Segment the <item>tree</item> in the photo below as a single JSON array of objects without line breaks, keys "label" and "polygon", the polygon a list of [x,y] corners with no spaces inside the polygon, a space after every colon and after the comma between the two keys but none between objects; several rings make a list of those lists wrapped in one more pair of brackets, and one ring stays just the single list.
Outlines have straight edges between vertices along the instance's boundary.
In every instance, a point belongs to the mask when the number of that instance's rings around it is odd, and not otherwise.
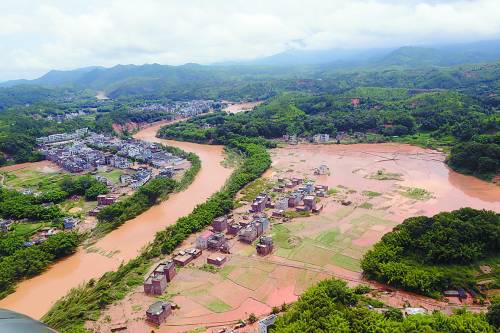
[{"label": "tree", "polygon": [[98,181],[89,186],[85,191],[85,199],[91,201],[96,200],[97,196],[100,195],[110,192],[106,185]]},{"label": "tree", "polygon": [[489,323],[493,326],[497,328],[500,328],[500,298],[496,297],[498,298],[493,299],[490,306],[488,307],[488,311],[486,315],[486,317]]}]

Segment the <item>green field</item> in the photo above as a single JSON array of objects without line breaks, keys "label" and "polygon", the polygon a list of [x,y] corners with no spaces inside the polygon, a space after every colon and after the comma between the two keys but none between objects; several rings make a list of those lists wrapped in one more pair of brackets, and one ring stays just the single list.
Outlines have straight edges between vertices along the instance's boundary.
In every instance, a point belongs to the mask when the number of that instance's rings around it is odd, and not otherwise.
[{"label": "green field", "polygon": [[227,304],[221,300],[217,298],[216,298],[207,304],[204,304],[205,307],[214,312],[219,313],[225,312],[231,310],[231,306]]},{"label": "green field", "polygon": [[256,284],[255,281],[262,281],[268,278],[268,272],[252,267],[246,268],[235,270],[232,275],[236,275],[232,280],[239,285],[251,290],[256,290],[259,286],[259,284]]},{"label": "green field", "polygon": [[316,240],[323,244],[327,246],[332,246],[338,237],[340,233],[340,231],[336,229],[334,230],[332,230],[324,232],[320,234],[316,237]]},{"label": "green field", "polygon": [[105,177],[109,180],[114,184],[118,184],[120,176],[125,173],[123,170],[119,169],[113,169],[113,170],[105,172],[98,172],[98,175]]},{"label": "green field", "polygon": [[29,235],[33,233],[39,229],[50,226],[52,224],[50,223],[37,223],[19,222],[17,223],[13,223],[11,226],[10,232],[14,235],[19,236]]},{"label": "green field", "polygon": [[54,188],[57,184],[66,174],[61,172],[42,172],[34,170],[28,169],[21,169],[13,171],[7,172],[2,172],[2,175],[4,175],[4,185],[12,188],[17,190],[25,188],[29,188],[37,192],[42,192],[50,190]]},{"label": "green field", "polygon": [[370,214],[361,214],[354,217],[348,222],[351,226],[342,233],[337,224],[340,220],[350,215],[354,209],[350,207],[341,207],[335,212],[322,216],[316,216],[303,220],[273,226],[272,235],[276,249],[274,254],[281,257],[307,264],[323,267],[330,264],[354,271],[360,271],[359,259],[370,248],[356,245],[352,242],[359,238],[374,225],[391,225],[395,223]]}]

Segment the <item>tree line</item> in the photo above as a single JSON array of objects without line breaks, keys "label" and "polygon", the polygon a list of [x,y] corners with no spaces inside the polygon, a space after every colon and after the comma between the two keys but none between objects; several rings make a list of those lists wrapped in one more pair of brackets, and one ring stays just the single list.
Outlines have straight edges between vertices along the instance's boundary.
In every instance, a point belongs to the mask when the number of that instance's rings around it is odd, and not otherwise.
[{"label": "tree line", "polygon": [[353,332],[360,333],[383,332],[405,333],[422,332],[457,333],[492,333],[498,330],[498,311],[496,315],[492,310],[489,315],[471,313],[461,309],[450,316],[437,312],[427,315],[412,315],[405,318],[400,309],[385,307],[385,312],[380,312],[369,309],[368,305],[374,304],[379,307],[384,305],[379,302],[371,299],[361,294],[365,288],[348,288],[345,281],[330,279],[319,282],[317,285],[311,287],[300,296],[299,300],[288,307],[283,315],[279,316],[269,333],[290,333],[301,332],[308,333],[325,332],[348,333]]},{"label": "tree line", "polygon": [[50,265],[53,261],[73,253],[76,249],[79,243],[79,238],[77,232],[62,232],[48,238],[47,240],[40,244],[27,247],[24,244],[26,240],[25,236],[11,235],[5,235],[0,238],[0,299],[14,291],[16,283],[23,279],[37,275]]}]

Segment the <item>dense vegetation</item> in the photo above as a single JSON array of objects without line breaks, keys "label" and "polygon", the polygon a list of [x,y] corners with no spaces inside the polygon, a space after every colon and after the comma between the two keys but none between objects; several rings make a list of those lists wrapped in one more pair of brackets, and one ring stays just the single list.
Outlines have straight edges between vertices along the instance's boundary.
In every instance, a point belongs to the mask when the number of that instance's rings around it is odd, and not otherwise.
[{"label": "dense vegetation", "polygon": [[23,244],[27,239],[22,235],[7,234],[0,236],[0,299],[14,291],[14,287],[17,282],[24,278],[33,276],[40,273],[51,263],[57,259],[70,254],[74,252],[79,242],[77,232],[62,232],[50,237],[44,242],[39,245],[34,245],[27,247]]},{"label": "dense vegetation", "polygon": [[143,251],[141,255],[122,266],[115,272],[109,272],[97,281],[93,280],[81,287],[74,289],[66,296],[57,302],[51,310],[44,316],[43,321],[61,332],[85,332],[83,325],[86,320],[96,320],[99,316],[100,310],[117,300],[122,299],[130,289],[142,283],[145,274],[154,259],[161,255],[170,253],[191,233],[201,230],[209,224],[213,219],[226,213],[233,207],[233,200],[236,192],[249,182],[259,177],[271,165],[271,159],[265,148],[256,141],[249,139],[232,140],[229,145],[235,149],[240,150],[245,157],[243,162],[238,169],[234,171],[224,188],[210,197],[206,202],[198,206],[188,215],[179,219],[175,224],[158,233],[153,242]]},{"label": "dense vegetation", "polygon": [[7,219],[14,219],[19,220],[26,219],[32,221],[53,221],[63,216],[63,214],[57,206],[53,205],[45,207],[45,206],[39,204],[41,203],[39,198],[32,195],[25,194],[12,190],[7,189],[3,187],[0,187],[0,217]]},{"label": "dense vegetation", "polygon": [[279,316],[274,326],[269,332],[274,333],[289,333],[302,332],[306,333],[321,332],[358,333],[379,332],[410,333],[417,332],[464,333],[476,332],[493,333],[497,329],[490,325],[483,314],[477,314],[461,311],[449,316],[436,312],[430,315],[415,315],[403,318],[401,311],[397,309],[389,309],[384,314],[368,309],[365,305],[371,303],[368,299],[356,293],[359,289],[349,289],[344,281],[330,279],[321,282],[315,286],[311,287],[301,295],[298,301],[290,306],[283,315]]},{"label": "dense vegetation", "polygon": [[498,131],[495,135],[484,135],[474,137],[472,141],[470,141],[458,144],[451,149],[451,153],[448,164],[455,169],[463,173],[472,174],[485,179],[490,179],[500,171],[500,136]]},{"label": "dense vegetation", "polygon": [[495,212],[468,208],[463,208],[452,212],[445,212],[429,217],[424,216],[409,218],[399,225],[391,232],[383,236],[382,240],[366,253],[361,263],[364,274],[368,277],[393,286],[431,296],[438,296],[441,291],[450,288],[459,288],[476,289],[475,280],[469,266],[476,265],[479,261],[491,258],[498,261],[498,254],[500,250],[500,218]]},{"label": "dense vegetation", "polygon": [[[499,118],[492,106],[482,100],[458,92],[441,90],[416,91],[400,88],[386,88],[365,87],[352,89],[341,93],[315,95],[304,93],[284,93],[270,100],[251,112],[229,115],[217,113],[204,116],[163,128],[160,134],[164,137],[199,142],[211,141],[217,143],[224,143],[236,136],[278,138],[286,134],[294,134],[305,137],[320,133],[326,133],[334,136],[340,133],[346,133],[362,141],[383,141],[404,138],[404,141],[431,146],[449,144],[456,145],[451,152],[450,165],[460,171],[488,178],[500,170],[498,137],[497,133]],[[354,105],[352,99],[359,99],[359,105]]]},{"label": "dense vegetation", "polygon": [[37,230],[35,225],[46,225],[61,227],[64,214],[58,206],[53,204],[61,202],[72,195],[83,195],[89,200],[95,200],[95,196],[108,191],[105,185],[90,176],[68,176],[55,183],[46,191],[37,196],[30,194],[26,194],[0,187],[0,218],[13,219],[34,226],[29,228],[30,232],[23,233],[15,231],[11,231],[0,234],[0,299],[13,291],[16,283],[23,278],[34,276],[42,271],[55,260],[74,252],[79,242],[79,238],[77,232],[62,232],[52,236],[40,244],[29,244],[29,237]]}]

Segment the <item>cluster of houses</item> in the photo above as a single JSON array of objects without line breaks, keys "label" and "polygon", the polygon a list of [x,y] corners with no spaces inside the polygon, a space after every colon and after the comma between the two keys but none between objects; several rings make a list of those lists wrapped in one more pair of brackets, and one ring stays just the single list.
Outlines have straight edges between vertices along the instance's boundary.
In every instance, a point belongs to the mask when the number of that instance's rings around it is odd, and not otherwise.
[{"label": "cluster of houses", "polygon": [[78,139],[82,137],[87,134],[88,130],[87,128],[80,128],[82,129],[78,129],[73,132],[69,133],[63,133],[53,134],[48,136],[36,138],[36,142],[40,144],[47,144],[60,142]]},{"label": "cluster of houses", "polygon": [[211,100],[191,100],[189,101],[176,101],[168,103],[163,104],[157,103],[148,104],[141,106],[137,107],[136,110],[141,111],[161,111],[172,114],[177,117],[183,118],[197,116],[197,115],[209,112],[212,109],[220,109],[222,103]]},{"label": "cluster of houses", "polygon": [[[206,263],[220,268],[226,262],[228,258],[226,254],[230,253],[230,245],[228,236],[232,235],[233,240],[236,236],[239,241],[250,244],[257,240],[256,245],[257,254],[264,256],[272,253],[274,246],[272,238],[262,234],[270,228],[269,220],[265,214],[261,213],[259,214],[254,214],[251,219],[245,215],[242,221],[236,223],[232,215],[227,215],[216,218],[212,221],[211,230],[207,230],[201,233],[196,239],[193,247],[181,250],[174,254],[173,258],[159,264],[152,271],[145,280],[143,285],[144,291],[147,295],[156,296],[162,295],[176,274],[176,266],[185,266],[202,255],[203,251],[207,250],[212,253],[206,258]],[[152,324],[159,325],[164,322],[176,306],[175,303],[159,301],[152,304],[146,312],[146,319]]]},{"label": "cluster of houses", "polygon": [[[129,168],[130,172],[120,175],[119,180],[122,187],[127,186],[134,190],[146,183],[155,176],[171,177],[177,172],[185,168],[186,160],[167,152],[159,145],[138,140],[123,140],[109,136],[88,132],[85,128],[69,135],[73,140],[68,144],[40,144],[40,150],[45,157],[67,171],[75,173],[82,172],[92,172],[105,169],[114,168],[125,170]],[[113,183],[103,176],[97,174],[95,178],[108,186],[113,186]],[[107,205],[113,203],[116,198],[108,196],[102,199],[99,205]],[[133,161],[138,161],[145,164],[143,166],[135,167]]]},{"label": "cluster of houses", "polygon": [[[346,141],[352,142],[355,141],[365,141],[367,136],[366,133],[359,132],[355,132],[351,134],[341,131],[336,134],[334,138],[336,143],[339,144]],[[308,138],[304,138],[304,140],[314,143],[319,144],[329,143],[331,138],[329,134],[325,133],[319,133]],[[288,143],[292,145],[297,145],[300,139],[297,135],[293,134],[283,134],[283,140]]]},{"label": "cluster of houses", "polygon": [[[328,143],[330,140],[330,135],[325,133],[314,134],[313,136],[308,138],[309,141],[315,143]],[[283,135],[283,140],[288,143],[292,145],[294,145],[298,144],[299,140],[298,136],[294,134],[287,134]]]},{"label": "cluster of houses", "polygon": [[101,150],[115,152],[113,160],[109,162],[111,165],[122,169],[129,168],[131,161],[137,161],[151,165],[153,167],[161,169],[161,168],[169,166],[175,166],[184,163],[185,160],[170,153],[161,148],[161,146],[157,144],[134,139],[122,140],[118,138],[102,134],[90,133],[86,138],[84,142],[89,146],[95,147]]},{"label": "cluster of houses", "polygon": [[[132,167],[134,161],[138,161],[149,165],[166,173],[177,170],[187,161],[164,150],[157,144],[132,139],[128,140],[123,140],[105,135],[88,132],[86,128],[70,133],[55,134],[51,136],[37,139],[41,145],[40,150],[47,159],[54,162],[67,171],[77,173],[77,172],[94,171],[99,167],[108,165],[120,169],[127,169]],[[48,140],[55,142],[73,140],[73,144],[47,145]],[[54,139],[53,136],[64,137],[64,139]],[[83,134],[87,137],[82,138]]]},{"label": "cluster of houses", "polygon": [[322,206],[318,207],[317,202],[317,197],[325,197],[327,194],[328,186],[324,185],[317,185],[311,180],[305,181],[301,178],[295,177],[291,179],[278,178],[278,184],[271,190],[274,192],[283,194],[273,200],[269,194],[261,192],[251,204],[250,212],[255,213],[262,213],[267,208],[273,209],[272,216],[277,218],[282,217],[288,209],[293,209],[299,212],[306,211],[317,213],[322,209]]},{"label": "cluster of houses", "polygon": [[94,170],[99,166],[109,164],[111,155],[107,155],[103,152],[91,148],[80,142],[66,145],[50,145],[41,147],[40,150],[47,160],[54,162],[64,170],[74,173],[90,171]]},{"label": "cluster of houses", "polygon": [[92,113],[93,111],[86,109],[84,110],[80,110],[76,112],[66,113],[62,114],[48,115],[43,119],[47,120],[59,122],[59,123],[65,121],[70,120]]},{"label": "cluster of houses", "polygon": [[328,134],[317,134],[312,137],[312,142],[315,143],[325,143],[329,142],[330,138],[330,135]]}]

